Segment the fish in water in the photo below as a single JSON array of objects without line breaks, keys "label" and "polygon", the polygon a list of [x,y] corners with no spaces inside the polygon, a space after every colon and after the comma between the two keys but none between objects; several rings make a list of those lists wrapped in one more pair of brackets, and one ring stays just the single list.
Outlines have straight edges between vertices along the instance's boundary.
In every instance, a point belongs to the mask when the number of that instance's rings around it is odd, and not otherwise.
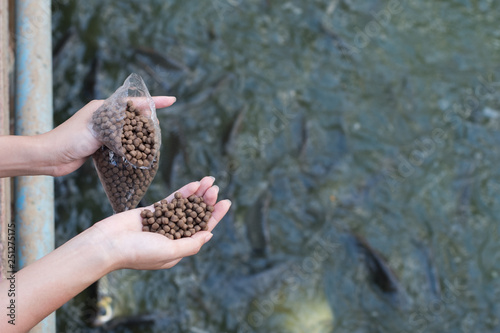
[{"label": "fish in water", "polygon": [[[169,310],[161,308],[151,311],[145,311],[144,305],[141,305],[138,296],[137,290],[145,283],[143,277],[138,271],[132,270],[121,270],[109,273],[98,281],[97,290],[97,304],[95,304],[96,314],[91,324],[95,327],[100,327],[106,330],[106,331],[123,327],[138,326],[142,328],[147,327],[156,331],[165,331],[164,327],[178,326],[180,322],[185,320],[186,314],[181,311]],[[164,288],[163,291],[166,295],[171,294],[174,289]],[[146,288],[154,288],[152,285]]]},{"label": "fish in water", "polygon": [[245,222],[247,236],[251,246],[252,252],[252,256],[260,258],[266,257],[270,251],[270,235],[267,217],[271,198],[271,194],[266,185],[265,185],[260,189],[260,193],[254,202],[247,210],[244,218]]},{"label": "fish in water", "polygon": [[433,301],[441,299],[442,295],[439,276],[437,269],[433,261],[431,249],[420,241],[412,240],[413,245],[417,248],[417,254],[419,257],[418,261],[422,267],[422,271],[425,272],[425,280],[427,287],[422,289],[427,289],[429,295],[426,295]]},{"label": "fish in water", "polygon": [[148,57],[152,62],[157,64],[170,71],[179,71],[190,72],[190,68],[186,65],[181,62],[169,57],[167,57],[160,52],[154,49],[145,47],[136,47],[134,50],[136,56],[140,55]]},{"label": "fish in water", "polygon": [[386,261],[381,254],[370,246],[365,239],[362,238],[358,235],[353,234],[354,242],[358,248],[358,250],[362,255],[365,264],[368,270],[370,279],[374,286],[376,286],[383,294],[397,302],[402,301],[398,295],[403,291],[395,274],[391,269]]},{"label": "fish in water", "polygon": [[336,322],[336,329],[348,331],[367,331],[392,325],[400,328],[408,318],[404,314],[411,302],[398,278],[382,255],[360,236],[353,233],[347,232],[336,236],[340,245],[336,255],[326,262],[324,274],[324,284],[326,296],[337,319],[345,318]]},{"label": "fish in water", "polygon": [[249,106],[245,104],[228,123],[228,124],[223,132],[221,142],[221,148],[222,154],[229,155],[233,154],[235,150],[235,144],[236,138],[239,133],[241,129]]},{"label": "fish in water", "polygon": [[102,326],[108,326],[117,320],[122,321],[131,316],[136,316],[141,314],[134,296],[134,284],[139,279],[139,275],[135,271],[129,270],[122,270],[109,273],[98,281],[97,296],[97,312],[94,320],[92,324],[97,327]]}]

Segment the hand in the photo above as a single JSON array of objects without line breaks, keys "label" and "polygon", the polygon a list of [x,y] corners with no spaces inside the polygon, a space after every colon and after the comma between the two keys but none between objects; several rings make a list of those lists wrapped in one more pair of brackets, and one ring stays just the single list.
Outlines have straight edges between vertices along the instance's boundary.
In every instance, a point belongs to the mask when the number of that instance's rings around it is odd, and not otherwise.
[{"label": "hand", "polygon": [[[97,280],[113,270],[124,268],[152,270],[170,268],[180,261],[183,257],[197,253],[200,249],[212,236],[211,231],[227,212],[231,204],[229,200],[223,200],[217,203],[218,187],[213,185],[214,179],[206,176],[199,182],[190,183],[179,190],[185,197],[194,194],[202,196],[207,203],[215,206],[208,224],[208,231],[200,231],[190,237],[173,240],[159,234],[143,231],[140,214],[143,209],[135,209],[115,215],[95,224],[45,256],[16,273],[16,326],[11,325],[5,320],[0,321],[0,331],[27,332],[40,321]],[[0,284],[0,295],[7,295],[11,282],[5,278]],[[0,306],[6,309],[10,304],[9,297],[0,297]],[[173,195],[166,199],[171,200]]]},{"label": "hand", "polygon": [[[90,121],[93,113],[103,104],[104,100],[94,100],[86,105],[69,119],[59,126],[51,131],[40,136],[44,139],[43,147],[54,147],[55,152],[46,155],[51,158],[50,164],[52,165],[50,174],[53,176],[60,176],[68,174],[79,168],[86,160],[90,156],[102,145],[92,134],[88,127]],[[176,101],[175,97],[159,96],[153,98],[157,109],[164,108],[170,106]]]},{"label": "hand", "polygon": [[[183,257],[196,254],[205,243],[209,241],[212,236],[211,232],[228,211],[231,205],[230,200],[224,200],[216,203],[219,190],[218,186],[213,186],[214,177],[205,177],[201,181],[188,184],[178,190],[185,197],[195,194],[203,197],[206,203],[215,206],[208,224],[208,231],[200,231],[190,237],[173,240],[159,234],[142,231],[142,226],[140,214],[143,208],[136,209],[117,214],[95,224],[92,228],[99,231],[104,253],[108,254],[107,260],[112,270],[124,268],[153,270],[170,268],[179,262]],[[166,200],[170,201],[173,197],[172,193]],[[153,211],[153,205],[145,208]]]}]

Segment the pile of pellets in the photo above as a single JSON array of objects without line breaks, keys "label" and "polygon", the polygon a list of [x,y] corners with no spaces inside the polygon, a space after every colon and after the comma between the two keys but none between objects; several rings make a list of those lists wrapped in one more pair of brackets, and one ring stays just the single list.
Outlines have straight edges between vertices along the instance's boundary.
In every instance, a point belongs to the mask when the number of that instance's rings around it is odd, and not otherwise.
[{"label": "pile of pellets", "polygon": [[157,172],[159,157],[159,141],[155,133],[155,127],[152,119],[142,115],[140,110],[135,108],[132,101],[128,101],[125,110],[117,110],[113,108],[102,107],[93,114],[93,129],[100,141],[107,143],[114,148],[112,152],[106,145],[100,148],[93,156],[99,176],[112,206],[116,213],[135,208],[144,195]]},{"label": "pile of pellets", "polygon": [[185,237],[189,237],[201,230],[208,230],[208,222],[214,209],[214,207],[205,203],[202,197],[194,195],[184,198],[180,192],[176,192],[171,202],[163,200],[154,204],[154,211],[145,209],[141,212],[143,231],[154,232],[164,235],[170,239],[177,239]]},{"label": "pile of pellets", "polygon": [[127,104],[126,116],[124,120],[123,130],[121,134],[122,153],[130,163],[139,168],[148,168],[155,158],[158,150],[158,142],[155,142],[155,128],[152,120],[140,114],[140,110],[136,110],[133,105],[132,101],[128,101]]}]

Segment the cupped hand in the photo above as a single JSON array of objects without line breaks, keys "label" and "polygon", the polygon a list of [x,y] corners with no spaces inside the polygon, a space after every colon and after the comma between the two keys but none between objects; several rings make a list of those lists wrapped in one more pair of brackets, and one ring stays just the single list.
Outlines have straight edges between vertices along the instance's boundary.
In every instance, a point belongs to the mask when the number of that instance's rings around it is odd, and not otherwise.
[{"label": "cupped hand", "polygon": [[[51,131],[40,136],[45,140],[47,146],[56,149],[49,157],[53,166],[52,176],[60,176],[68,174],[79,168],[86,160],[90,156],[102,145],[92,134],[89,128],[89,123],[94,112],[103,104],[104,100],[95,100],[90,102],[77,112],[69,119]],[[175,97],[161,96],[154,96],[153,100],[157,109],[164,108],[170,106],[176,101]]]},{"label": "cupped hand", "polygon": [[[176,264],[184,257],[196,254],[205,243],[209,241],[212,236],[211,232],[228,211],[231,205],[230,200],[224,200],[217,202],[219,187],[213,184],[214,177],[205,177],[201,181],[190,183],[178,190],[185,197],[192,195],[202,196],[207,204],[215,206],[208,224],[208,230],[198,232],[192,236],[175,240],[171,240],[164,236],[156,233],[142,231],[142,226],[140,214],[143,209],[153,210],[153,206],[131,210],[115,215],[95,224],[92,228],[99,230],[106,242],[103,251],[107,251],[109,260],[113,270],[125,268],[154,270],[170,268]],[[170,202],[173,198],[173,193],[166,199]]]}]

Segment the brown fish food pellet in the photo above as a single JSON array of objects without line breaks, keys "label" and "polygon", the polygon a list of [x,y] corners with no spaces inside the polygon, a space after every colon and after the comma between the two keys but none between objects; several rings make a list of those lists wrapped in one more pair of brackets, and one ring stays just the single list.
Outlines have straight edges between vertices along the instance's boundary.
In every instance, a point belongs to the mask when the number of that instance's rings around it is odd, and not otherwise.
[{"label": "brown fish food pellet", "polygon": [[158,135],[156,135],[153,120],[141,114],[141,110],[135,108],[133,102],[129,99],[123,109],[106,107],[104,105],[93,114],[92,122],[94,131],[101,142],[111,142],[112,149],[104,145],[93,155],[96,168],[100,171],[99,176],[113,208],[116,213],[135,208],[144,195],[156,174],[158,168],[160,140]]},{"label": "brown fish food pellet", "polygon": [[[142,218],[143,231],[155,232],[165,236],[171,240],[189,237],[202,230],[208,230],[208,223],[214,210],[213,206],[205,204],[203,198],[193,195],[185,199],[180,192],[176,192],[171,202],[164,200],[153,205],[154,211],[146,209],[142,210],[140,214]],[[196,217],[201,215],[202,218]]]}]

